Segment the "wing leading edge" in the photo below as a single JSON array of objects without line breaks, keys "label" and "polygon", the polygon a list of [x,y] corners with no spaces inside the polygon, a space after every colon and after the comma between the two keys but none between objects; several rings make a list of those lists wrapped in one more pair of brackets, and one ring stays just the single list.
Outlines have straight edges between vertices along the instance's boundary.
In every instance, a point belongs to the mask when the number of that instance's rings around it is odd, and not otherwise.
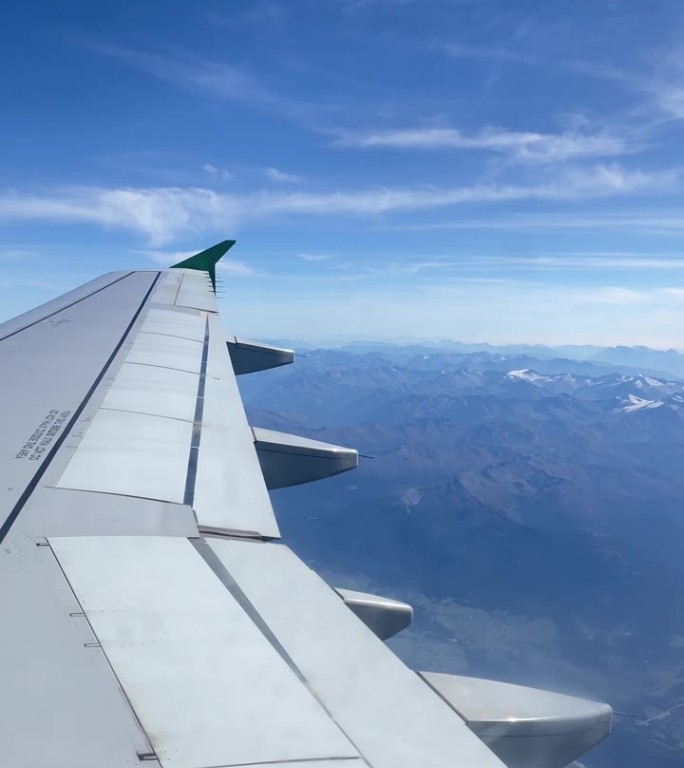
[{"label": "wing leading edge", "polygon": [[[400,630],[412,618],[409,605],[330,588],[282,543],[267,488],[317,479],[357,465],[356,451],[252,427],[246,418],[234,376],[292,362],[291,351],[225,337],[216,308],[216,263],[235,242],[229,239],[168,269],[110,274],[0,327],[0,349],[6,373],[0,387],[7,409],[0,452],[0,609],[6,618],[0,650],[0,678],[8,707],[0,720],[0,764],[32,768],[57,763],[77,768],[155,765],[171,768],[307,765],[316,768],[367,766],[374,768],[440,768],[447,765],[494,768],[527,753],[519,738],[513,758],[485,727],[488,698],[479,690],[415,675],[379,639]],[[601,727],[588,737],[582,706],[575,704],[563,726],[562,754],[554,745],[531,765],[550,768],[569,755],[567,763],[608,732],[609,710],[602,710]],[[538,739],[526,748],[530,760],[538,751]],[[451,699],[464,695],[473,706],[465,707]],[[573,737],[573,723],[582,723],[582,736]]]}]

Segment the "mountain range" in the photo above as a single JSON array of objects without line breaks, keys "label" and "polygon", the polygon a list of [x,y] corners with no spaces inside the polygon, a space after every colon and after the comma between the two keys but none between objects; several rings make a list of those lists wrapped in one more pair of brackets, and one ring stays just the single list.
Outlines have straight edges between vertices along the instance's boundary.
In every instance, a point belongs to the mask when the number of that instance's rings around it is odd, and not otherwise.
[{"label": "mountain range", "polygon": [[603,700],[634,717],[617,717],[614,735],[581,761],[590,768],[665,767],[680,765],[684,733],[684,609],[684,471],[684,381],[628,366],[550,355],[535,357],[526,350],[449,350],[440,345],[361,345],[329,350],[308,350],[293,366],[239,379],[251,423],[352,446],[369,456],[356,471],[322,482],[274,492],[274,503],[286,541],[337,586],[380,592],[412,602],[416,610],[415,625],[390,643],[413,668],[469,674],[534,685]]}]

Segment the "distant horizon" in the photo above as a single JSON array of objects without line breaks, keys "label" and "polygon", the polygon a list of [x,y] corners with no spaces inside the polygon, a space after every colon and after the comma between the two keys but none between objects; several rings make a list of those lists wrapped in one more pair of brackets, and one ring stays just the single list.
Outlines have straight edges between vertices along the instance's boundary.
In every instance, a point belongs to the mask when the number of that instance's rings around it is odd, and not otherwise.
[{"label": "distant horizon", "polygon": [[[283,344],[297,344],[307,346],[320,343],[336,347],[358,345],[379,345],[396,346],[453,344],[471,347],[512,348],[539,348],[549,350],[573,349],[610,350],[624,349],[635,350],[642,350],[659,353],[673,352],[684,357],[684,348],[664,347],[658,347],[639,344],[626,344],[600,345],[587,343],[563,344],[528,342],[509,342],[467,341],[457,338],[399,337],[394,338],[358,337],[335,337],[323,338],[319,341],[301,338],[292,338],[269,335],[262,338],[263,342]],[[236,334],[239,338],[242,334]]]},{"label": "distant horizon", "polygon": [[304,355],[308,352],[341,350],[353,353],[357,347],[363,353],[368,349],[386,350],[390,353],[411,347],[448,355],[452,353],[458,355],[484,353],[510,354],[511,358],[528,355],[544,366],[555,359],[614,369],[618,372],[634,372],[648,376],[669,380],[684,379],[684,352],[674,349],[660,350],[643,346],[598,347],[593,345],[554,345],[467,343],[449,339],[437,340],[349,340],[332,343],[313,344],[306,341],[271,336],[261,341],[289,348]]}]

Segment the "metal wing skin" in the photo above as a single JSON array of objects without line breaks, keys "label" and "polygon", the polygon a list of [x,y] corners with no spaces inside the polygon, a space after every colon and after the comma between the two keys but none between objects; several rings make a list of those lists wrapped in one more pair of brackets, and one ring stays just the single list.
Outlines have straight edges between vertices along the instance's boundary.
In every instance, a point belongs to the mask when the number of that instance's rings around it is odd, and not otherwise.
[{"label": "metal wing skin", "polygon": [[[440,686],[408,669],[380,640],[410,622],[409,605],[330,588],[282,543],[267,488],[317,479],[355,466],[356,452],[249,426],[234,376],[292,362],[292,352],[227,337],[219,319],[215,295],[215,264],[234,242],[228,240],[168,270],[112,272],[0,327],[1,392],[4,405],[0,449],[0,766],[19,768],[117,768],[148,765],[166,768],[223,768],[242,766],[322,768],[493,768],[504,765],[460,711],[453,683]],[[597,736],[605,735],[605,711],[592,713]]]}]

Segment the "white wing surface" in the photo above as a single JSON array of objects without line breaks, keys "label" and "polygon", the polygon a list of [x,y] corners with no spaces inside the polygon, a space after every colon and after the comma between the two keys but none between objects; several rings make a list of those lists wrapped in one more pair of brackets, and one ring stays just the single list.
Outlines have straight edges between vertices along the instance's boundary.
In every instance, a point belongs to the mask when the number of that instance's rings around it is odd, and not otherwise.
[{"label": "white wing surface", "polygon": [[[0,641],[0,765],[16,768],[115,768],[148,765],[170,768],[224,768],[242,766],[348,768],[494,768],[502,765],[449,700],[400,662],[371,629],[408,623],[409,606],[348,592],[350,606],[282,544],[267,487],[314,479],[355,466],[355,452],[249,427],[234,376],[291,362],[293,352],[227,338],[217,314],[214,264],[234,242],[228,240],[170,269],[109,274],[0,327],[1,392],[4,405],[0,446],[0,611],[4,621]],[[367,612],[392,610],[391,623],[357,618],[359,600]]]}]

